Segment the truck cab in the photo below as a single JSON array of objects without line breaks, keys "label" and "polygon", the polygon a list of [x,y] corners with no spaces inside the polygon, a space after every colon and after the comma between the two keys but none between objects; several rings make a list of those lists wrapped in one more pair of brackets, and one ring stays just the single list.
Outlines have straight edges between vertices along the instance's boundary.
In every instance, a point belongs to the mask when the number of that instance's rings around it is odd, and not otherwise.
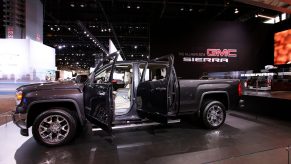
[{"label": "truck cab", "polygon": [[[110,133],[113,125],[132,122],[140,122],[145,118],[162,123],[167,123],[168,111],[172,115],[177,114],[178,108],[177,102],[178,87],[178,83],[173,64],[173,56],[169,56],[153,61],[132,61],[122,62],[114,61],[103,66],[95,70],[84,85],[84,97],[85,113],[88,120],[99,126],[104,130]],[[153,87],[154,87],[154,90],[148,90]],[[166,61],[159,61],[164,59]]]}]

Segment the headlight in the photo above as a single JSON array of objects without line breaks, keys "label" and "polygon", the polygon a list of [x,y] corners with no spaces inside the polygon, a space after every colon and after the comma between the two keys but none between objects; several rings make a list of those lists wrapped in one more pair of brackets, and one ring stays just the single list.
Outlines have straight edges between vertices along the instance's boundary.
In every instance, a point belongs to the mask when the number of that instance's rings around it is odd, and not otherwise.
[{"label": "headlight", "polygon": [[23,95],[22,91],[17,91],[16,94],[16,105],[19,105],[21,102]]}]

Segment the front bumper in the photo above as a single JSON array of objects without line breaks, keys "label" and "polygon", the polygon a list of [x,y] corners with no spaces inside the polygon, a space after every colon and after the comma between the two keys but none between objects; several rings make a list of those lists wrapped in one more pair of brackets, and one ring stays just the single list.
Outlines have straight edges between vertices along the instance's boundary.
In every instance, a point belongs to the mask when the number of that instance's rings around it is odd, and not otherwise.
[{"label": "front bumper", "polygon": [[28,136],[27,120],[27,113],[21,113],[13,112],[12,117],[14,124],[15,124],[21,129],[20,133],[24,136]]}]

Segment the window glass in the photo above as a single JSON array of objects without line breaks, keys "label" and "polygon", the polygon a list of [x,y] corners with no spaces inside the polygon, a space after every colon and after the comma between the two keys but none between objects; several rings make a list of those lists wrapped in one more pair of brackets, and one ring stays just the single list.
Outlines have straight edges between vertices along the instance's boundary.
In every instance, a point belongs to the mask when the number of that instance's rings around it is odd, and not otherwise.
[{"label": "window glass", "polygon": [[100,84],[102,83],[109,82],[110,75],[112,67],[113,66],[110,66],[106,68],[100,72],[97,73],[94,78],[94,83]]},{"label": "window glass", "polygon": [[[146,70],[145,75],[145,81],[154,81],[164,79],[167,75],[167,70],[168,66],[163,64],[149,64]],[[144,65],[142,64],[139,69],[140,70],[140,74],[142,74],[144,67]]]}]

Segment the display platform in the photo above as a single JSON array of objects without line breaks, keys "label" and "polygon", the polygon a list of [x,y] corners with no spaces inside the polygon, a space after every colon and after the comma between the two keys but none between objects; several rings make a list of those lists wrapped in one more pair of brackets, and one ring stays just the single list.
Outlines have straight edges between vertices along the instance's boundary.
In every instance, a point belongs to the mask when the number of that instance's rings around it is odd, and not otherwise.
[{"label": "display platform", "polygon": [[243,92],[243,95],[246,96],[253,96],[266,98],[270,98],[286,100],[291,100],[291,91],[261,91],[251,90],[247,90]]},{"label": "display platform", "polygon": [[291,144],[291,122],[278,123],[274,122],[267,124],[241,118],[228,114],[226,124],[218,130],[205,130],[199,126],[195,126],[184,123],[175,123],[166,127],[158,125],[144,127],[121,129],[115,129],[112,137],[100,130],[89,131],[82,134],[71,144],[59,147],[50,148],[38,145],[32,137],[24,137],[19,134],[19,128],[10,122],[6,125],[0,126],[0,143],[1,147],[0,154],[0,164],[30,164],[51,163],[49,164],[64,163],[76,164],[79,163],[86,163],[90,164],[97,163],[132,163],[147,163],[152,164],[165,163],[169,164],[180,163],[186,164],[201,163],[262,163],[266,164],[271,163],[287,163],[288,157],[285,148]]}]

